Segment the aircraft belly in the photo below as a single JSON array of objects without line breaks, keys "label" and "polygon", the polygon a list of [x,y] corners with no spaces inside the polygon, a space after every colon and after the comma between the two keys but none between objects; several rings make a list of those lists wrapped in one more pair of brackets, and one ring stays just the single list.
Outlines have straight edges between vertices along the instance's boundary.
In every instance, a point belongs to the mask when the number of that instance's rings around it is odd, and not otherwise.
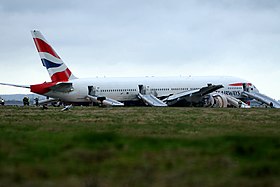
[{"label": "aircraft belly", "polygon": [[58,98],[62,100],[62,101],[71,102],[89,102],[85,97],[86,95],[79,94],[70,92],[69,93],[65,93],[55,92],[52,91],[44,95],[54,98]]}]

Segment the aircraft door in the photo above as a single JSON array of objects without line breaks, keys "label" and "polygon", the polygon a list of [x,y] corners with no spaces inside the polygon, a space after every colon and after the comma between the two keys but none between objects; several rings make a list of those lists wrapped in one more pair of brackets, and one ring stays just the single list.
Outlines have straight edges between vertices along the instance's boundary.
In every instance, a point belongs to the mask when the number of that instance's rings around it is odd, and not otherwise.
[{"label": "aircraft door", "polygon": [[140,93],[144,95],[146,94],[146,91],[144,85],[138,85],[139,90],[139,94]]},{"label": "aircraft door", "polygon": [[145,86],[146,94],[150,94],[151,93],[150,88],[150,86]]},{"label": "aircraft door", "polygon": [[243,83],[243,91],[249,92],[249,90],[250,90],[248,85],[246,84],[248,83]]},{"label": "aircraft door", "polygon": [[150,92],[150,87],[146,85],[138,85],[139,90],[139,94],[140,93],[144,95],[151,93]]},{"label": "aircraft door", "polygon": [[100,91],[99,90],[98,91],[99,87],[93,86],[88,86],[88,95],[90,95],[94,96],[98,94],[96,92]]}]

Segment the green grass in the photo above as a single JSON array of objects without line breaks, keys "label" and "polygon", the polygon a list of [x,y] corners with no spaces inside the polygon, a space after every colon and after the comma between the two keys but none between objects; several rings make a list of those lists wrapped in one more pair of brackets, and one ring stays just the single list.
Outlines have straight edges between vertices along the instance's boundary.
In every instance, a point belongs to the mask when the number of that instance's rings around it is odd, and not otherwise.
[{"label": "green grass", "polygon": [[59,108],[51,108],[43,111],[38,108],[8,107],[0,107],[0,186],[107,186],[225,186],[280,186],[280,110],[272,109],[223,109],[201,108],[158,108],[140,107],[116,108],[76,107],[66,112],[61,112]]}]

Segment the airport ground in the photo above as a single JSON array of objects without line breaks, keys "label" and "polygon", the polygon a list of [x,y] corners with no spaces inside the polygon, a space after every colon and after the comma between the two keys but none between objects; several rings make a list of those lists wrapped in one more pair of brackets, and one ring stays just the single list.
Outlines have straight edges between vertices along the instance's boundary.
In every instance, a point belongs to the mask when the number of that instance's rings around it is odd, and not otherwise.
[{"label": "airport ground", "polygon": [[83,186],[87,187],[98,186],[190,186],[280,186],[280,110],[276,109],[192,108],[163,108],[141,107],[108,108],[90,107],[75,107],[68,111],[61,112],[61,108],[51,108],[44,110],[34,107],[19,107],[5,106],[0,108],[0,186]]}]

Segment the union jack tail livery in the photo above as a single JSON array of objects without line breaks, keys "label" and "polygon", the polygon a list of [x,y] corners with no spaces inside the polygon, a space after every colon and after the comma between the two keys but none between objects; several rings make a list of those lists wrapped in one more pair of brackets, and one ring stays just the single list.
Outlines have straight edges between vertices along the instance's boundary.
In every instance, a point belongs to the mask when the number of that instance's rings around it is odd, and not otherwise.
[{"label": "union jack tail livery", "polygon": [[47,69],[52,82],[61,82],[70,80],[75,79],[77,79],[72,73],[55,51],[48,43],[47,41],[39,31],[33,30],[35,31],[31,31],[35,44],[40,56],[43,66]]}]

